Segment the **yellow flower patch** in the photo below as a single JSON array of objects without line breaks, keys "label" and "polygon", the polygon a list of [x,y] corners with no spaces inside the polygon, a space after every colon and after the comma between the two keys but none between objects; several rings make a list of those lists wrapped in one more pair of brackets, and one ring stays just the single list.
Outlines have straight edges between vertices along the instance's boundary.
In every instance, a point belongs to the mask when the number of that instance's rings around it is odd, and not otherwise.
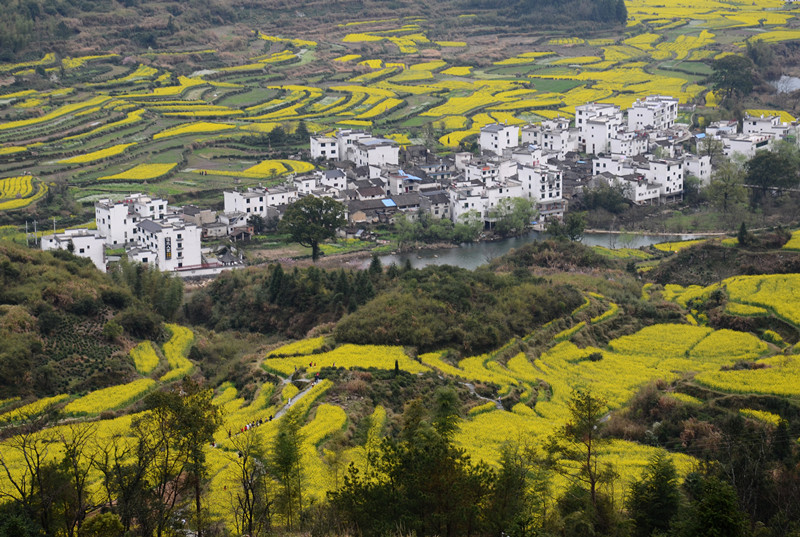
[{"label": "yellow flower patch", "polygon": [[155,179],[165,175],[178,165],[176,163],[165,163],[161,164],[139,164],[130,169],[114,175],[99,177],[98,180],[130,180],[139,181]]}]

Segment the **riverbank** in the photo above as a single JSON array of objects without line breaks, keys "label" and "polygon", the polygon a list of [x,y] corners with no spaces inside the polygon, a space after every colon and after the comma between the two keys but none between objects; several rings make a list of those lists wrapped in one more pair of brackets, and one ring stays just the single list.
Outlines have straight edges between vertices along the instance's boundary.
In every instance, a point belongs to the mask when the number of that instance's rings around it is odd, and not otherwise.
[{"label": "riverbank", "polygon": [[[473,269],[529,242],[548,239],[547,233],[538,231],[532,231],[518,237],[499,238],[486,236],[483,240],[463,244],[441,243],[425,244],[421,243],[395,250],[390,253],[379,254],[379,258],[384,266],[395,264],[399,266],[408,263],[414,268],[420,268],[432,264],[447,264],[469,269]],[[259,262],[252,266],[263,266],[278,262],[285,268],[303,268],[314,266],[328,270],[337,269],[365,269],[369,264],[374,251],[366,250],[324,255],[314,263],[306,251],[288,246],[284,248],[259,251]],[[590,229],[585,231],[583,243],[590,246],[602,246],[613,249],[624,247],[629,248],[639,248],[670,240],[689,240],[703,238],[729,237],[730,233],[718,232],[680,233],[652,232],[645,233],[613,230]]]},{"label": "riverbank", "polygon": [[621,235],[630,235],[635,236],[639,235],[648,236],[657,236],[670,237],[691,235],[697,237],[707,237],[711,238],[716,237],[734,236],[728,232],[696,232],[686,233],[664,232],[638,232],[614,230],[588,229],[583,232],[586,234],[598,234]]}]

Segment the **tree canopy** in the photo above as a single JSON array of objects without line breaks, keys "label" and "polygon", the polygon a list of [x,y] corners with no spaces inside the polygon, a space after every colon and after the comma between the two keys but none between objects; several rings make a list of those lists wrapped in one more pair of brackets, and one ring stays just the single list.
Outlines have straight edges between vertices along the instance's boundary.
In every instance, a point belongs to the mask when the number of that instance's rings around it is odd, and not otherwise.
[{"label": "tree canopy", "polygon": [[345,213],[345,208],[343,204],[331,198],[325,197],[305,196],[288,207],[280,224],[280,229],[289,234],[292,240],[312,249],[312,258],[315,262],[320,256],[320,243],[335,236],[336,230],[346,224]]},{"label": "tree canopy", "polygon": [[751,186],[751,206],[755,207],[760,205],[768,191],[779,191],[796,185],[798,181],[797,160],[797,150],[789,148],[780,149],[776,151],[760,151],[746,163],[745,183]]},{"label": "tree canopy", "polygon": [[728,55],[714,61],[712,65],[713,71],[711,78],[714,90],[723,93],[725,99],[738,98],[745,96],[751,93],[753,89],[754,83],[753,63],[748,57],[737,55]]}]

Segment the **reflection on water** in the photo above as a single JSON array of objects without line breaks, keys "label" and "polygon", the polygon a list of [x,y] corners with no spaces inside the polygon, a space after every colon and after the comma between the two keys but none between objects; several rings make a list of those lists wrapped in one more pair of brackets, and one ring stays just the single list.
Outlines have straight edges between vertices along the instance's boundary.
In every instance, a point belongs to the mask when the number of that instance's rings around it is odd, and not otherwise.
[{"label": "reflection on water", "polygon": [[[513,248],[517,248],[527,243],[547,238],[546,233],[533,231],[526,235],[491,242],[465,243],[457,247],[421,250],[392,255],[381,256],[380,260],[385,267],[392,264],[403,265],[409,260],[413,268],[422,268],[429,265],[451,265],[469,269],[473,269],[488,263],[493,259],[506,253]],[[603,246],[611,248],[637,248],[671,240],[677,241],[695,239],[697,235],[674,235],[670,236],[629,234],[594,233],[584,235],[582,243],[591,246]],[[366,268],[370,264],[367,258],[362,268]]]}]

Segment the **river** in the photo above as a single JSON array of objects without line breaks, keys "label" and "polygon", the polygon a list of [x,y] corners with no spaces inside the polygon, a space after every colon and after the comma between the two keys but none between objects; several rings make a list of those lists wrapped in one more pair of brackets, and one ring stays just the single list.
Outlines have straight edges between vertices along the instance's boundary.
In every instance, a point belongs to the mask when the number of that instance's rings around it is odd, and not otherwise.
[{"label": "river", "polygon": [[[546,233],[534,231],[522,236],[494,241],[467,243],[451,248],[425,249],[396,254],[380,256],[380,260],[385,267],[393,264],[404,265],[407,259],[413,268],[422,268],[429,265],[452,265],[472,270],[506,253],[513,248],[517,248],[527,243],[547,238]],[[637,248],[671,240],[678,241],[699,238],[699,235],[651,235],[635,234],[587,233],[581,242],[586,245],[614,248]],[[366,260],[362,268],[367,268],[370,260]]]}]

